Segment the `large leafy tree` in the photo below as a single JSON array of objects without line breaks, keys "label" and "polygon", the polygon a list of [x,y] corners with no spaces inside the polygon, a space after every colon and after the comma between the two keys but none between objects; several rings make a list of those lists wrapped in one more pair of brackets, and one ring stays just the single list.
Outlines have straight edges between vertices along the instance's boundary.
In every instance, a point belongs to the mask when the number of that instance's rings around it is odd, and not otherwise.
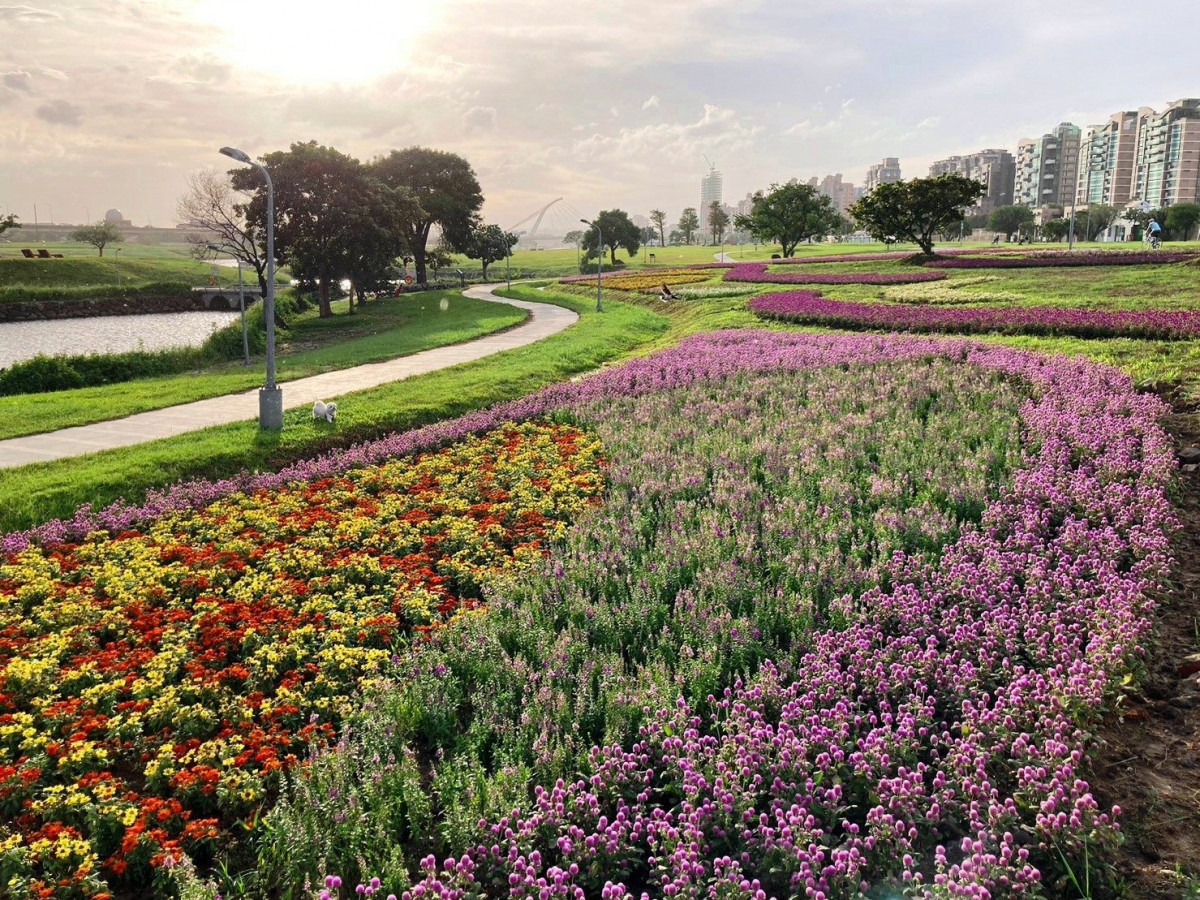
[{"label": "large leafy tree", "polygon": [[1013,234],[1025,227],[1033,226],[1035,219],[1034,211],[1025,205],[1006,205],[998,207],[992,211],[988,219],[988,226],[990,230],[1005,234],[1007,240],[1011,240]]},{"label": "large leafy tree", "polygon": [[0,219],[0,234],[2,234],[9,229],[20,228],[22,227],[18,221],[18,216],[14,214],[10,214]]},{"label": "large leafy tree", "polygon": [[881,184],[850,207],[849,212],[872,237],[883,241],[906,238],[916,243],[926,256],[934,256],[933,236],[964,219],[964,209],[970,206],[986,192],[986,186],[976,180],[954,173],[947,173],[940,176]]},{"label": "large leafy tree", "polygon": [[504,231],[499,225],[491,224],[477,226],[472,232],[462,251],[468,258],[477,259],[482,263],[484,281],[486,280],[488,267],[491,263],[505,258],[518,241],[517,235]]},{"label": "large leafy tree", "polygon": [[710,204],[707,214],[707,221],[714,245],[723,240],[725,231],[730,222],[730,217],[718,201],[714,201]]},{"label": "large leafy tree", "polygon": [[748,232],[758,241],[780,243],[783,257],[791,257],[799,243],[815,238],[821,238],[837,230],[841,217],[830,198],[822,194],[814,186],[798,183],[790,183],[782,185],[773,184],[766,193],[760,190],[753,195],[750,214],[736,216],[735,227]]},{"label": "large leafy tree", "polygon": [[666,216],[665,210],[657,209],[652,209],[648,217],[656,230],[657,229],[660,246],[666,246],[666,234],[665,230]]},{"label": "large leafy tree", "polygon": [[436,225],[445,241],[460,252],[466,247],[477,224],[477,214],[483,203],[481,188],[472,167],[464,158],[452,153],[414,146],[374,160],[370,165],[371,172],[388,186],[409,191],[416,202],[413,212],[403,223],[403,235],[414,261],[417,282],[426,283],[426,248],[432,228]]},{"label": "large leafy tree", "polygon": [[[598,255],[604,248],[608,248],[612,264],[616,266],[616,252],[619,247],[625,249],[631,258],[636,257],[641,245],[641,231],[632,221],[626,212],[617,209],[600,212],[593,225],[585,232],[582,243],[585,259],[590,259]],[[603,246],[599,247],[595,224],[600,227]]]},{"label": "large leafy tree", "polygon": [[696,209],[691,207],[683,209],[680,219],[676,227],[683,237],[684,243],[691,245],[693,235],[699,230],[700,222]]},{"label": "large leafy tree", "polygon": [[260,293],[265,296],[266,291],[267,265],[264,230],[246,220],[246,211],[252,194],[233,190],[231,173],[205,169],[189,175],[187,192],[177,201],[177,213],[181,221],[195,224],[203,228],[207,234],[188,237],[197,258],[207,258],[207,243],[219,244],[223,251],[255,271],[260,287]]},{"label": "large leafy tree", "polygon": [[[374,181],[360,161],[335,149],[310,142],[293,144],[289,150],[265,154],[261,160],[272,175],[275,189],[275,251],[279,262],[290,265],[296,277],[316,282],[320,317],[332,317],[331,300],[332,285],[343,278],[365,282],[369,270],[385,268],[403,247],[399,224],[400,212],[411,213],[412,197]],[[232,188],[252,194],[246,209],[246,218],[257,230],[266,230],[266,188],[259,172],[249,167],[232,170]]]},{"label": "large leafy tree", "polygon": [[1090,204],[1087,210],[1076,213],[1076,232],[1083,235],[1081,240],[1092,241],[1113,224],[1121,214],[1121,210],[1116,206],[1108,204]]},{"label": "large leafy tree", "polygon": [[1187,241],[1191,230],[1200,223],[1200,205],[1193,203],[1180,203],[1172,206],[1167,210],[1166,225],[1176,239]]},{"label": "large leafy tree", "polygon": [[109,244],[123,242],[123,238],[115,223],[101,220],[89,225],[77,228],[70,233],[70,240],[90,244],[98,249],[101,258],[105,247]]}]

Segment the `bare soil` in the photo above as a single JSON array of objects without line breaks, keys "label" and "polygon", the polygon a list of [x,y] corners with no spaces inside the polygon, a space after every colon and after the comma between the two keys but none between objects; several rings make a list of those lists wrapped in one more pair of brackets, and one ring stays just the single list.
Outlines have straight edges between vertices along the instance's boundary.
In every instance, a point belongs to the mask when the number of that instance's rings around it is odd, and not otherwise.
[{"label": "bare soil", "polygon": [[1170,591],[1160,599],[1156,636],[1146,659],[1146,670],[1138,688],[1109,714],[1100,727],[1093,790],[1101,808],[1119,805],[1125,840],[1117,859],[1112,893],[1129,898],[1169,898],[1200,897],[1200,671],[1186,676],[1188,657],[1200,652],[1200,466],[1200,459],[1190,459],[1189,448],[1200,448],[1200,411],[1178,408],[1167,423],[1182,457],[1178,504],[1183,526],[1176,540],[1177,567]]}]

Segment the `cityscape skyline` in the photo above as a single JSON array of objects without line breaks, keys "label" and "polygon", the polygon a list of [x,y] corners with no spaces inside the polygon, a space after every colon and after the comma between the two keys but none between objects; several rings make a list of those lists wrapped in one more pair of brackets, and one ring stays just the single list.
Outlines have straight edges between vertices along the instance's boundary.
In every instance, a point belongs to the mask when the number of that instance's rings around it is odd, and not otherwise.
[{"label": "cityscape skyline", "polygon": [[[786,181],[838,173],[856,186],[879,159],[898,156],[910,178],[938,160],[996,147],[1015,151],[1018,138],[1043,134],[1052,123],[1102,124],[1116,109],[1156,108],[1199,92],[1185,52],[1196,36],[1188,28],[1165,29],[1151,84],[1051,80],[1043,91],[1004,80],[1015,59],[1027,64],[1068,37],[1101,52],[1123,48],[1136,12],[1069,2],[1049,9],[1018,2],[988,40],[933,60],[929,51],[977,30],[982,14],[968,9],[948,23],[935,0],[895,8],[865,0],[846,13],[826,4],[778,13],[754,2],[732,16],[715,2],[665,3],[651,12],[620,2],[607,24],[554,15],[549,0],[523,0],[510,5],[517,20],[543,23],[525,35],[488,21],[478,0],[449,0],[439,4],[350,2],[333,23],[298,11],[263,53],[245,34],[274,21],[218,4],[134,2],[110,11],[77,1],[32,0],[0,10],[0,148],[8,164],[0,173],[0,202],[31,224],[35,202],[40,215],[77,223],[116,207],[137,225],[171,226],[186,175],[202,167],[227,168],[215,148],[230,143],[257,155],[313,138],[363,159],[415,143],[461,153],[475,167],[487,198],[484,218],[506,227],[561,194],[583,212],[616,207],[643,214],[655,206],[677,214],[696,200],[696,179],[706,171],[704,153],[718,162],[730,198]],[[375,20],[400,35],[389,43],[373,36],[339,61],[325,51],[299,67],[290,58],[318,46],[311,32],[331,27],[335,38],[353,39],[343,20]],[[760,78],[770,68],[813,87],[775,97]],[[598,78],[612,78],[602,103],[580,103]],[[1158,17],[1184,16],[1186,5],[1169,1],[1154,8]],[[649,28],[656,36],[656,51],[626,45]],[[523,83],[529,53],[540,68],[536,84]],[[696,51],[685,61],[673,55],[683,45]],[[639,23],[622,24],[622,9]]]}]

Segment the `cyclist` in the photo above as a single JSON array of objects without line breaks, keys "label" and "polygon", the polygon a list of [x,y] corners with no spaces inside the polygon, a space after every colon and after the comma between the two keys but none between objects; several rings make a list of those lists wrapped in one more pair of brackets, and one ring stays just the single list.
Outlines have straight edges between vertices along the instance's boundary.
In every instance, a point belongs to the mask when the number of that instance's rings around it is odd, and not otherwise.
[{"label": "cyclist", "polygon": [[1159,249],[1161,245],[1161,241],[1162,229],[1159,223],[1155,219],[1151,219],[1147,226],[1147,235],[1151,248],[1155,249]]}]

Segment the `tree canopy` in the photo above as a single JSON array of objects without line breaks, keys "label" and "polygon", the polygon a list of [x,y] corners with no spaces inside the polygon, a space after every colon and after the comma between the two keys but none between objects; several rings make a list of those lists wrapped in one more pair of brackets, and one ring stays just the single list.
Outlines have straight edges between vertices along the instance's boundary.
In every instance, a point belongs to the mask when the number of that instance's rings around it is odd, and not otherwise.
[{"label": "tree canopy", "polygon": [[488,267],[491,263],[505,258],[518,241],[517,236],[502,229],[498,224],[478,225],[471,233],[462,251],[469,258],[480,260],[483,270],[483,277],[486,281]]},{"label": "tree canopy", "polygon": [[654,227],[657,231],[661,247],[666,245],[666,233],[665,229],[666,219],[666,212],[660,209],[652,209],[649,214],[649,218]]},{"label": "tree canopy", "polygon": [[955,173],[947,173],[938,176],[881,184],[850,207],[850,213],[869,234],[878,240],[907,238],[917,244],[926,256],[933,256],[933,236],[964,219],[964,209],[970,206],[987,191],[982,183]]},{"label": "tree canopy", "polygon": [[221,245],[222,251],[253,269],[259,282],[261,295],[266,294],[267,264],[264,230],[247,221],[246,213],[251,193],[234,191],[231,174],[210,169],[204,169],[189,176],[187,192],[177,201],[177,213],[181,221],[198,224],[208,234],[187,238],[197,252],[203,251],[201,258],[207,258],[207,244],[211,242]]},{"label": "tree canopy", "polygon": [[103,256],[104,247],[109,244],[123,242],[123,238],[115,223],[101,220],[89,225],[77,228],[70,233],[70,240],[90,244],[98,249],[99,256]]},{"label": "tree canopy", "polygon": [[599,226],[604,247],[609,249],[612,264],[616,266],[616,249],[621,248],[625,249],[631,259],[636,257],[641,245],[641,231],[632,221],[626,212],[618,209],[601,212],[583,236],[582,245],[585,259],[591,259],[599,254],[596,224]]},{"label": "tree canopy", "polygon": [[451,246],[460,251],[466,247],[477,224],[477,213],[483,202],[481,188],[472,167],[465,159],[455,154],[423,147],[413,146],[374,160],[369,167],[372,174],[390,187],[410,193],[415,202],[402,222],[403,235],[414,259],[417,282],[426,283],[426,247],[432,227],[437,224],[443,237]]},{"label": "tree canopy", "polygon": [[713,201],[710,205],[707,214],[707,222],[715,244],[722,240],[726,229],[730,222],[730,216],[724,210],[718,201]]},{"label": "tree canopy", "polygon": [[1076,235],[1082,234],[1081,240],[1092,241],[1112,225],[1121,214],[1121,210],[1111,204],[1090,204],[1086,211],[1076,213]]},{"label": "tree canopy", "polygon": [[1193,203],[1180,203],[1167,208],[1166,225],[1171,232],[1173,237],[1178,240],[1187,240],[1192,229],[1200,223],[1200,205]]},{"label": "tree canopy", "polygon": [[1007,240],[1011,240],[1013,234],[1019,231],[1022,227],[1034,225],[1035,217],[1033,210],[1026,206],[1020,205],[1007,205],[998,207],[992,211],[988,219],[988,226],[991,231],[1005,234]]},{"label": "tree canopy", "polygon": [[9,214],[0,219],[0,234],[2,234],[9,229],[20,228],[22,227],[18,220],[18,216],[14,214]]},{"label": "tree canopy", "polygon": [[821,238],[835,231],[841,218],[830,198],[821,194],[814,186],[798,183],[773,184],[766,193],[760,190],[753,195],[750,214],[736,216],[735,227],[748,232],[758,241],[780,243],[783,257],[790,257],[799,243],[814,238]]},{"label": "tree canopy", "polygon": [[696,209],[691,207],[683,209],[677,228],[682,237],[685,244],[692,244],[692,237],[700,227],[700,221]]}]

